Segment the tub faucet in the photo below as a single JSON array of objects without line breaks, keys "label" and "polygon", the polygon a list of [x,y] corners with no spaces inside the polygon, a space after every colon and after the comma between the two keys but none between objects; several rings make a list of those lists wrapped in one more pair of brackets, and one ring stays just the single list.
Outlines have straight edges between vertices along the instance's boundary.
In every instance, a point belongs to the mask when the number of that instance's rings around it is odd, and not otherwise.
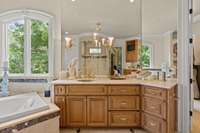
[{"label": "tub faucet", "polygon": [[6,60],[3,64],[3,75],[1,85],[0,83],[1,89],[1,96],[5,97],[9,95],[8,86],[8,63]]}]

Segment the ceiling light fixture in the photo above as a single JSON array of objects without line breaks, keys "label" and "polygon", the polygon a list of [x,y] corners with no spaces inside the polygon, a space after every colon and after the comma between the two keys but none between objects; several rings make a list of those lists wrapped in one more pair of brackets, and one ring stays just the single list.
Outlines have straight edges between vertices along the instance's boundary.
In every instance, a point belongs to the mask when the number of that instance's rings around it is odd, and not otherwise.
[{"label": "ceiling light fixture", "polygon": [[93,37],[95,44],[96,47],[106,46],[111,47],[113,46],[114,37],[102,37],[98,34],[102,31],[102,25],[99,21],[97,24],[96,22],[96,30],[93,34]]},{"label": "ceiling light fixture", "polygon": [[77,0],[72,0],[72,2],[75,2]]},{"label": "ceiling light fixture", "polygon": [[136,1],[134,0],[130,0],[131,3],[134,3]]}]

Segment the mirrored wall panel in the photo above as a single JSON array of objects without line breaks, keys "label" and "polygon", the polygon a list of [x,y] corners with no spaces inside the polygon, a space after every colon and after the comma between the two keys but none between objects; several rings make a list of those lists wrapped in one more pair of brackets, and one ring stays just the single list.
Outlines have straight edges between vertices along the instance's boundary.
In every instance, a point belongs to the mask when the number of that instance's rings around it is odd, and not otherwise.
[{"label": "mirrored wall panel", "polygon": [[156,71],[160,71],[165,72],[168,76],[173,77],[177,77],[177,33],[177,15],[178,11],[177,4],[177,0],[142,0],[142,36],[141,57],[141,64],[143,69],[150,69]]}]

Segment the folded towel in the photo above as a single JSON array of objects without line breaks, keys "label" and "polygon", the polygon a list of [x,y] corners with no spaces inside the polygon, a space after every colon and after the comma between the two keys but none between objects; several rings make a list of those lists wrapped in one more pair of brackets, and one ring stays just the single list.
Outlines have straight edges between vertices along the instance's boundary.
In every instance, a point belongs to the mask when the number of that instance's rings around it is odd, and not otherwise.
[{"label": "folded towel", "polygon": [[200,65],[200,36],[195,36],[194,39],[194,65]]}]

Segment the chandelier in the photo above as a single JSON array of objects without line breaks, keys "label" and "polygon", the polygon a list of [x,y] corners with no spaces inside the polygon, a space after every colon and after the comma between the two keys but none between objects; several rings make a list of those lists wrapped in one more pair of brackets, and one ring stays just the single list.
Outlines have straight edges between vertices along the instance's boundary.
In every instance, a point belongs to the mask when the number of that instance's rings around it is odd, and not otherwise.
[{"label": "chandelier", "polygon": [[[99,23],[96,23],[96,27],[95,31],[92,36],[93,36],[93,41],[96,47],[100,47],[104,46],[107,47],[111,47],[113,46],[114,38],[115,37],[105,37],[105,35],[100,35],[101,30],[102,32],[102,27],[101,23],[97,22]],[[65,32],[65,44],[66,48],[71,48],[73,46],[72,39],[73,38],[69,37],[68,32]]]},{"label": "chandelier", "polygon": [[102,27],[101,23],[97,22],[99,23],[96,23],[96,30],[93,34],[93,38],[95,43],[95,46],[98,47],[104,46],[111,47],[113,46],[114,37],[102,37],[98,34],[102,31]]}]

